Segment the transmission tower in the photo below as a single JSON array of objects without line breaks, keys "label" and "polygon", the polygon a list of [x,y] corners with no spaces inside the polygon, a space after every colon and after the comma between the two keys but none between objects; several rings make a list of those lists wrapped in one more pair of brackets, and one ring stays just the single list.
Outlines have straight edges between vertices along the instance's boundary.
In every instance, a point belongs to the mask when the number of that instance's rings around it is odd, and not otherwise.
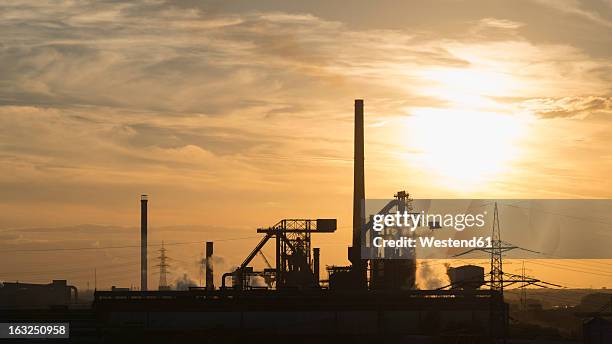
[{"label": "transmission tower", "polygon": [[[526,249],[506,243],[501,240],[501,231],[499,223],[499,218],[497,202],[494,203],[494,215],[491,240],[491,246],[483,248],[475,248],[453,256],[458,257],[476,251],[481,251],[491,255],[490,263],[491,267],[490,274],[490,280],[488,283],[490,289],[498,292],[503,296],[504,287],[510,286],[518,283],[522,283],[521,289],[532,284],[540,287],[562,287],[562,286],[542,281],[538,279],[528,277],[523,274],[519,275],[503,272],[503,265],[502,261],[504,253],[511,250],[516,249],[522,250],[534,253],[538,252]],[[450,285],[440,289],[442,289],[452,286]]]},{"label": "transmission tower", "polygon": [[[461,256],[474,251],[480,251],[488,253],[492,256],[490,262],[491,268],[489,285],[492,291],[497,291],[503,300],[504,287],[518,283],[522,283],[521,289],[531,285],[548,288],[549,286],[562,287],[562,286],[542,281],[541,280],[525,276],[523,271],[522,275],[518,275],[510,273],[503,274],[503,253],[514,249],[518,249],[536,253],[536,252],[506,243],[501,240],[501,231],[499,223],[499,218],[497,202],[494,203],[494,214],[491,239],[491,246],[483,248],[475,248],[459,254],[452,257]],[[492,316],[502,316],[506,312],[504,303],[502,302],[499,309],[491,308]],[[503,339],[503,343],[505,343],[506,328],[505,325],[501,330],[500,334]],[[442,288],[453,286],[451,285]]]},{"label": "transmission tower", "polygon": [[491,242],[491,263],[490,261],[491,268],[490,272],[491,278],[490,284],[491,290],[499,291],[503,297],[503,289],[504,285],[503,278],[502,260],[503,244],[501,240],[501,231],[499,226],[499,222],[497,202],[495,202],[494,209],[494,213]]},{"label": "transmission tower", "polygon": [[169,264],[167,262],[168,258],[166,254],[166,250],[164,246],[164,242],[162,240],[162,244],[160,250],[159,249],[160,255],[156,258],[158,258],[160,263],[156,266],[160,268],[159,275],[160,275],[159,284],[159,290],[170,290],[170,288],[168,284],[167,283],[167,277]]}]

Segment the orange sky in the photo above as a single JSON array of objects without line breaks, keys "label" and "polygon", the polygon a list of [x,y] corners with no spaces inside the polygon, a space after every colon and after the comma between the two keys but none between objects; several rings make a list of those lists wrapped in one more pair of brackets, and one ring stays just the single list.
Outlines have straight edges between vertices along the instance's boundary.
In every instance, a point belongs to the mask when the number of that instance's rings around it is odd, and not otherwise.
[{"label": "orange sky", "polygon": [[[339,232],[316,239],[325,263],[346,264],[346,246],[350,239],[352,188],[352,107],[354,98],[365,98],[366,124],[366,195],[370,198],[390,198],[397,190],[407,190],[416,198],[611,198],[612,144],[612,4],[608,1],[350,1],[234,1],[181,1],[87,2],[27,2],[0,4],[0,279],[45,281],[62,276],[80,285],[93,278],[92,268],[100,266],[99,278],[104,286],[137,284],[137,250],[129,248],[83,251],[24,253],[11,250],[116,246],[137,244],[138,200],[141,193],[151,194],[151,243],[252,237],[255,229],[288,217],[339,218]],[[612,272],[605,262],[577,262],[590,268],[590,274],[533,264],[534,274],[568,286],[612,286]],[[202,245],[169,246],[169,254],[175,257],[174,274],[186,272],[197,279],[197,262]],[[257,239],[250,238],[217,244],[228,268],[239,263]]]}]

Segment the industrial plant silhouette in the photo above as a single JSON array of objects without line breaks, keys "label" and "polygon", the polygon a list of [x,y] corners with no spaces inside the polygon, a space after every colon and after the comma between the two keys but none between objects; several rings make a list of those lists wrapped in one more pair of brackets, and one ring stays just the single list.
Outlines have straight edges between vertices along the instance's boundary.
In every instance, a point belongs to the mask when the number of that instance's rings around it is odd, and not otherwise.
[{"label": "industrial plant silhouette", "polygon": [[[515,248],[502,243],[496,205],[492,232],[493,246],[485,250],[491,259],[491,270],[487,274],[482,267],[470,264],[449,269],[450,285],[434,290],[417,289],[415,283],[417,267],[417,259],[390,259],[384,253],[374,260],[362,257],[362,231],[372,227],[365,213],[364,134],[364,101],[359,99],[355,102],[352,246],[347,249],[350,266],[328,266],[322,274],[319,255],[326,254],[312,244],[312,235],[330,235],[338,229],[336,219],[280,219],[277,223],[257,229],[262,238],[238,267],[229,271],[216,271],[213,261],[214,242],[205,242],[205,286],[171,291],[167,283],[168,256],[163,245],[159,252],[160,281],[158,290],[151,290],[148,284],[148,195],[141,195],[141,249],[140,290],[117,288],[95,291],[93,301],[90,306],[76,307],[70,305],[79,297],[77,289],[63,280],[57,280],[48,285],[6,283],[0,288],[1,322],[64,321],[70,323],[71,342],[135,342],[158,343],[185,341],[213,343],[256,341],[274,342],[284,340],[304,343],[335,342],[478,343],[497,343],[511,340],[517,334],[510,326],[510,309],[504,298],[504,285],[509,283],[527,285],[552,286],[537,279],[503,273],[502,252]],[[400,191],[379,213],[393,213],[410,208],[410,193]],[[605,308],[583,315],[598,320],[585,324],[585,330],[605,326],[601,319],[610,313]],[[257,255],[262,256],[268,267],[256,271],[251,264]],[[268,245],[274,248],[275,258],[268,260],[261,249]],[[214,286],[215,273],[222,276],[220,285]],[[522,334],[537,333],[535,328],[525,330]],[[588,343],[604,343],[595,338]]]}]

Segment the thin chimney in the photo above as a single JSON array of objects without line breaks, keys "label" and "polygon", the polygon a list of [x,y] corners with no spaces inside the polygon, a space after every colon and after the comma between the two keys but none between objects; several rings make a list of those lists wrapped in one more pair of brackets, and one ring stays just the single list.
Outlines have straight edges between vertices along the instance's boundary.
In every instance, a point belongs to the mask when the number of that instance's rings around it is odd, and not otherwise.
[{"label": "thin chimney", "polygon": [[318,286],[320,282],[320,248],[313,248],[313,269],[316,285]]},{"label": "thin chimney", "polygon": [[141,197],[141,291],[147,291],[147,239],[148,217],[147,211],[148,205],[148,196],[143,194]]},{"label": "thin chimney", "polygon": [[206,242],[206,271],[205,278],[206,286],[206,290],[215,290],[214,285],[213,262],[213,258],[212,260],[213,254],[214,249],[213,242],[208,241],[210,242]]},{"label": "thin chimney", "polygon": [[365,224],[365,192],[364,159],[364,103],[362,99],[356,99],[354,110],[355,119],[354,128],[354,180],[353,215],[353,236],[351,253],[349,258],[352,264],[355,275],[356,282],[360,288],[367,288],[366,266],[365,262],[361,259],[361,233],[362,229]]}]

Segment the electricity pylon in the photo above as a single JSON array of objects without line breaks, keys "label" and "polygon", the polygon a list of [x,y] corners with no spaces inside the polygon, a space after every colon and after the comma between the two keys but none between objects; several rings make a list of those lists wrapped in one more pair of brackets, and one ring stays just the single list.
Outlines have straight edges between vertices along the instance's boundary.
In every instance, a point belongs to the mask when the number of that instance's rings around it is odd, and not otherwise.
[{"label": "electricity pylon", "polygon": [[162,240],[162,244],[160,250],[159,249],[160,254],[158,258],[160,262],[157,266],[160,268],[160,273],[159,271],[160,276],[159,283],[159,290],[169,290],[170,288],[168,284],[167,283],[167,277],[169,264],[167,262],[168,258],[166,254],[166,250],[164,246],[164,242]]}]

